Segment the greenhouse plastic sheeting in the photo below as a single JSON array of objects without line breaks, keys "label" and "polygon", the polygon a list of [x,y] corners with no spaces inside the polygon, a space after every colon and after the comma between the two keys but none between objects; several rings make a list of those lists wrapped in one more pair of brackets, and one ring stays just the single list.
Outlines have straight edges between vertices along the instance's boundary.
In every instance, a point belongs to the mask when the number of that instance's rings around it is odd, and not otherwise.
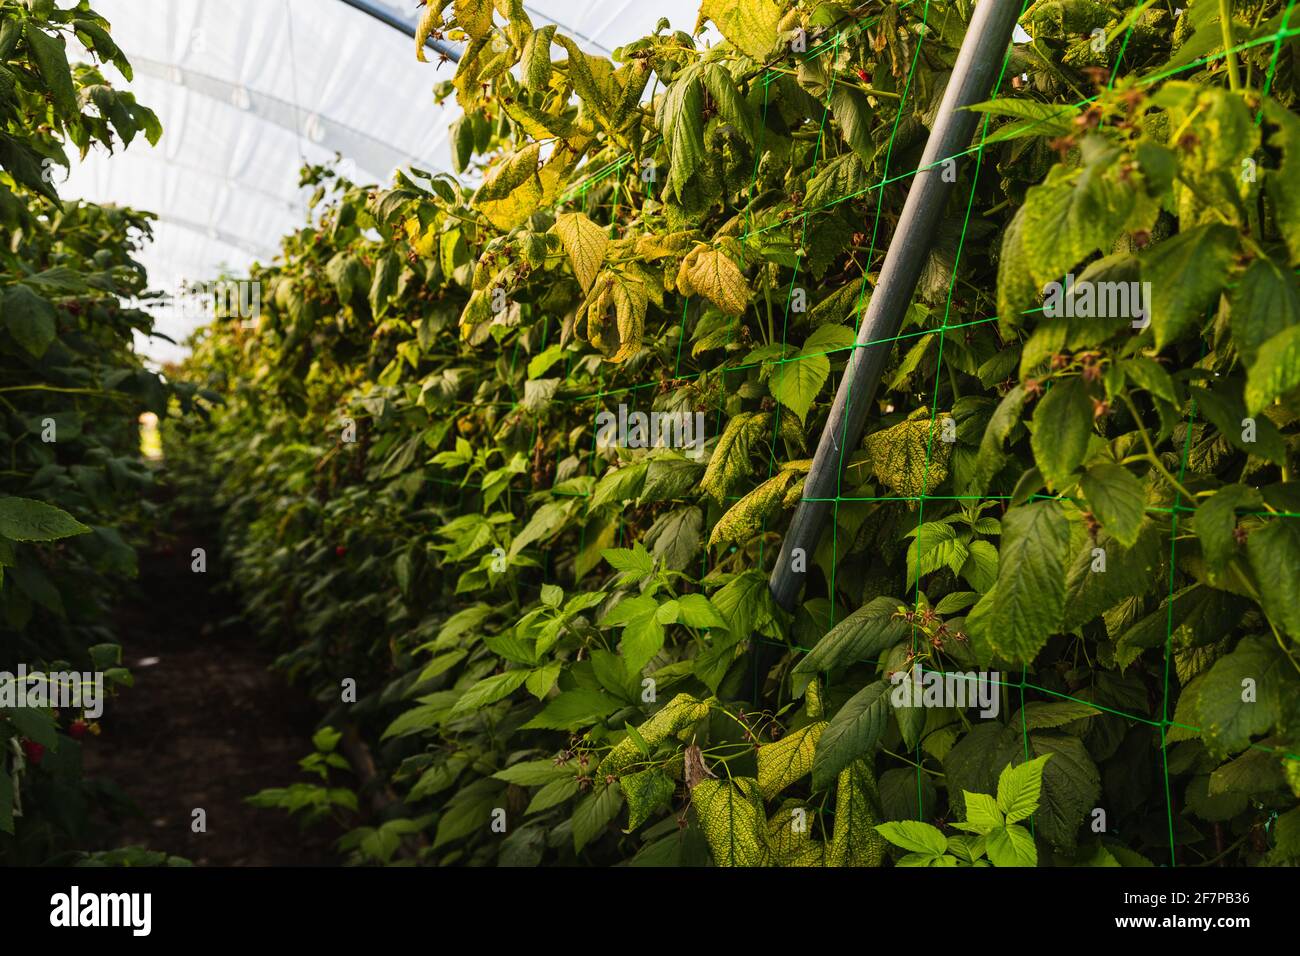
[{"label": "greenhouse plastic sheeting", "polygon": [[[141,139],[111,158],[97,151],[75,166],[61,192],[66,196],[127,205],[156,213],[155,240],[141,255],[154,288],[176,293],[184,280],[202,281],[245,270],[252,261],[273,258],[280,238],[303,224],[310,192],[297,184],[302,162],[320,163],[341,154],[344,171],[360,182],[385,182],[396,168],[411,164],[430,170],[450,170],[448,128],[460,112],[450,98],[441,107],[433,101],[431,86],[454,75],[453,63],[418,62],[411,36],[339,0],[172,0],[164,5],[130,0],[98,0],[97,9],[111,21],[114,38],[134,65],[134,95],[158,114],[165,133],[156,148]],[[693,29],[697,0],[671,0],[654,4],[600,0],[532,0],[526,5],[535,25],[558,23],[591,52],[602,53],[653,30],[660,16],[669,16],[674,28]],[[158,331],[179,341],[203,321],[193,309],[154,305]],[[413,26],[418,16],[414,3],[373,0],[370,5]],[[157,338],[139,344],[156,361],[176,359],[184,350]],[[128,85],[112,66],[103,67],[109,81],[120,87]]]}]

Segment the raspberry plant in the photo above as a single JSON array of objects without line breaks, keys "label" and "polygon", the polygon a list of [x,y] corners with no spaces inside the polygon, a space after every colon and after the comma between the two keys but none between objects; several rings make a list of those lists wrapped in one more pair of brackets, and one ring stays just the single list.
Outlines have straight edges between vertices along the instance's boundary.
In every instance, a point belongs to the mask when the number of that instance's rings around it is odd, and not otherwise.
[{"label": "raspberry plant", "polygon": [[[310,167],[317,212],[253,278],[268,292],[260,328],[218,322],[198,335],[186,378],[220,395],[209,424],[174,419],[168,436],[183,473],[223,509],[225,544],[246,613],[281,647],[284,671],[314,686],[334,726],[358,726],[401,799],[393,833],[420,835],[409,851],[428,863],[846,865],[917,862],[889,844],[924,824],[957,859],[1049,864],[1284,863],[1299,857],[1300,487],[1293,479],[1300,411],[1300,126],[1292,3],[1029,3],[972,147],[945,167],[958,183],[901,334],[893,341],[865,441],[846,450],[832,524],[807,562],[807,588],[792,613],[775,606],[766,584],[961,39],[971,3],[706,0],[692,32],[667,25],[601,58],[550,26],[535,30],[516,0],[430,2],[420,32],[467,43],[454,78],[437,90],[465,109],[452,130],[458,176],[412,170],[371,188]],[[595,444],[597,413],[706,411],[707,455]],[[1000,674],[1000,712],[990,719],[961,707],[896,708],[889,678],[911,668]],[[1032,807],[986,813],[1004,781],[1042,774]],[[390,860],[398,844],[369,829],[345,844],[357,860]],[[1098,307],[1091,290],[1139,289],[1132,314]],[[1063,281],[1067,306],[1044,302]]]},{"label": "raspberry plant", "polygon": [[[31,670],[102,670],[113,683],[130,683],[110,621],[111,607],[137,569],[134,542],[153,513],[142,499],[153,480],[139,453],[138,415],[146,409],[165,415],[171,390],[133,351],[133,333],[152,330],[150,314],[126,303],[146,290],[145,272],[133,256],[150,234],[150,216],[127,209],[60,200],[55,185],[70,162],[65,149],[128,146],[139,134],[156,143],[161,131],[154,113],[108,83],[100,67],[110,63],[129,81],[131,67],[110,36],[108,23],[85,0],[58,8],[52,0],[0,0],[0,222],[5,240],[0,250],[0,429],[6,451],[0,477],[0,670],[12,676],[21,662]],[[87,725],[77,713],[0,705],[0,862],[32,864],[84,845],[89,796],[81,781],[80,747]],[[68,63],[73,45],[83,47],[91,62]]]}]

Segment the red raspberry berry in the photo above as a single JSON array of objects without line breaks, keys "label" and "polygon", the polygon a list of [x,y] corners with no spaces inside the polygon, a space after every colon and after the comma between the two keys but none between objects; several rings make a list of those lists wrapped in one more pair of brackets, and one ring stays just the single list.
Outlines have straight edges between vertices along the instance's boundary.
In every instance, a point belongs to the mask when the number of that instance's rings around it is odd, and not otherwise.
[{"label": "red raspberry berry", "polygon": [[857,75],[862,82],[868,84],[870,83],[870,77],[865,70],[861,69],[857,69],[856,72]]},{"label": "red raspberry berry", "polygon": [[22,742],[22,746],[28,762],[34,765],[39,765],[43,758],[46,748],[41,744],[25,738]]},{"label": "red raspberry berry", "polygon": [[80,740],[85,736],[88,726],[85,720],[79,719],[72,722],[68,729],[68,733],[72,738]]},{"label": "red raspberry berry", "polygon": [[345,556],[348,550],[346,546],[342,545],[338,545],[335,549],[336,556],[341,557]]}]

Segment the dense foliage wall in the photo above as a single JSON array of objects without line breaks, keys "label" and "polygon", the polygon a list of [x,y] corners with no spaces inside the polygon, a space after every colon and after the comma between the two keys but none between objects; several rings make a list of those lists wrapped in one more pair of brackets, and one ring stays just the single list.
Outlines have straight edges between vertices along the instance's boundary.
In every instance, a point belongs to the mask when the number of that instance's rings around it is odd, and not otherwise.
[{"label": "dense foliage wall", "polygon": [[[369,190],[316,168],[317,213],[253,279],[263,284],[261,323],[219,322],[199,335],[186,377],[222,396],[209,425],[173,422],[167,451],[177,468],[224,509],[225,546],[246,613],[281,647],[283,669],[315,688],[334,726],[357,725],[403,802],[344,841],[354,859],[388,861],[409,850],[430,863],[998,864],[1286,863],[1299,857],[1300,487],[1293,478],[1300,411],[1300,122],[1292,4],[1032,2],[971,150],[944,166],[958,186],[886,371],[862,447],[848,449],[832,526],[808,562],[808,587],[792,615],[773,605],[766,585],[973,4],[705,0],[696,35],[665,25],[602,59],[549,26],[536,31],[514,0],[431,3],[421,33],[469,41],[450,85],[465,114],[452,128],[459,176],[412,171]],[[357,804],[328,732],[311,763],[320,780],[261,795],[264,802],[348,820]],[[988,705],[899,706],[895,679],[912,668],[993,675]],[[704,447],[648,447],[634,413],[704,413]],[[600,436],[621,407],[625,431]]]},{"label": "dense foliage wall", "polygon": [[98,671],[113,684],[130,683],[110,621],[113,599],[136,569],[132,538],[151,511],[142,500],[153,478],[140,457],[137,418],[147,408],[165,415],[170,391],[133,353],[133,331],[151,329],[149,314],[122,304],[145,291],[145,270],[131,257],[149,235],[149,216],[128,210],[59,200],[55,185],[70,162],[64,149],[127,146],[139,133],[155,142],[161,130],[153,113],[110,85],[94,63],[68,64],[73,43],[130,78],[130,66],[111,39],[107,22],[84,1],[61,10],[50,0],[0,0],[0,297],[0,699],[0,863],[38,863],[85,843],[88,801],[104,794],[88,794],[81,780],[81,740],[96,729],[77,706],[59,711],[43,705],[53,688],[47,678],[37,694],[18,693],[19,667],[45,674]]}]

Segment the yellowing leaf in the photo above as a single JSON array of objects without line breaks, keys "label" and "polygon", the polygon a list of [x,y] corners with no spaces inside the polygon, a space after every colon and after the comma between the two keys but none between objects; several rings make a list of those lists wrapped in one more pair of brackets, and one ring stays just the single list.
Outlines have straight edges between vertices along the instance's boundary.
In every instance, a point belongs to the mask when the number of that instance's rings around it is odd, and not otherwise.
[{"label": "yellowing leaf", "polygon": [[[652,748],[671,736],[681,736],[709,715],[709,703],[683,693],[676,696],[653,716],[639,726],[637,730],[643,741]],[[628,736],[615,745],[598,766],[596,776],[601,779],[610,774],[618,775],[622,770],[638,759],[641,752],[634,738]]]},{"label": "yellowing leaf", "polygon": [[436,238],[433,224],[422,233],[418,219],[406,219],[404,230],[413,249],[422,257],[432,256]]},{"label": "yellowing leaf", "polygon": [[482,39],[491,33],[493,26],[493,7],[492,0],[454,0],[453,9],[456,23],[474,39]]},{"label": "yellowing leaf", "polygon": [[880,819],[877,809],[879,798],[875,781],[870,768],[863,760],[857,760],[839,774],[834,827],[827,863],[831,866],[879,866],[884,857],[886,843],[874,828]]},{"label": "yellowing leaf", "polygon": [[491,169],[486,176],[475,197],[476,202],[500,200],[506,198],[535,175],[538,171],[541,147],[540,143],[532,143],[513,153]]},{"label": "yellowing leaf", "polygon": [[750,458],[755,444],[766,434],[772,414],[761,412],[741,412],[731,418],[715,446],[700,484],[702,490],[721,503],[732,488],[751,473]]},{"label": "yellowing leaf", "polygon": [[812,838],[812,826],[815,810],[805,807],[797,801],[788,800],[769,818],[767,826],[767,841],[773,856],[773,865],[785,867],[812,867],[823,866],[826,848],[824,844]]},{"label": "yellowing leaf", "polygon": [[670,256],[682,254],[691,241],[689,232],[684,231],[665,234],[648,234],[637,237],[634,241],[628,240],[623,241],[632,243],[636,256],[647,261],[652,261]]},{"label": "yellowing leaf", "polygon": [[571,122],[567,119],[533,107],[520,100],[515,100],[502,105],[505,111],[523,130],[527,135],[539,139],[568,137],[571,129]]},{"label": "yellowing leaf", "polygon": [[792,733],[773,743],[760,746],[757,753],[757,769],[759,785],[765,799],[770,799],[811,771],[818,739],[828,723],[824,721],[818,721]]},{"label": "yellowing leaf", "polygon": [[701,7],[696,33],[705,19],[712,20],[726,39],[751,58],[762,60],[771,51],[777,40],[781,14],[780,7],[772,0],[705,0]]},{"label": "yellowing leaf", "polygon": [[943,441],[938,421],[932,426],[930,418],[907,421],[867,436],[863,443],[871,456],[871,467],[877,479],[901,495],[913,497],[933,491],[947,476],[952,443]]},{"label": "yellowing leaf", "polygon": [[623,362],[640,348],[649,296],[645,283],[621,273],[607,270],[599,276],[578,316],[586,315],[589,340],[613,362]]},{"label": "yellowing leaf", "polygon": [[421,62],[427,62],[425,51],[427,41],[433,30],[442,23],[441,7],[432,3],[427,5],[418,24],[415,36],[417,59]]},{"label": "yellowing leaf", "polygon": [[537,175],[541,144],[534,143],[513,154],[490,171],[476,195],[474,202],[497,228],[508,231],[541,206],[543,201],[543,188]]},{"label": "yellowing leaf", "polygon": [[749,302],[750,290],[740,269],[732,259],[718,250],[701,245],[684,258],[677,275],[677,285],[680,292],[685,295],[702,294],[724,312],[734,315],[743,314]]},{"label": "yellowing leaf", "polygon": [[592,284],[604,261],[608,238],[604,230],[582,212],[565,213],[557,217],[554,228],[568,254],[575,274],[584,291],[590,291]]},{"label": "yellowing leaf", "polygon": [[709,539],[709,548],[723,543],[745,544],[760,528],[764,519],[771,516],[784,502],[792,484],[801,484],[799,474],[784,470],[762,484],[733,505],[715,525]]},{"label": "yellowing leaf", "polygon": [[732,781],[703,779],[692,790],[692,806],[718,866],[762,866],[770,863],[770,854],[764,838],[767,821],[756,780],[742,777]]}]

